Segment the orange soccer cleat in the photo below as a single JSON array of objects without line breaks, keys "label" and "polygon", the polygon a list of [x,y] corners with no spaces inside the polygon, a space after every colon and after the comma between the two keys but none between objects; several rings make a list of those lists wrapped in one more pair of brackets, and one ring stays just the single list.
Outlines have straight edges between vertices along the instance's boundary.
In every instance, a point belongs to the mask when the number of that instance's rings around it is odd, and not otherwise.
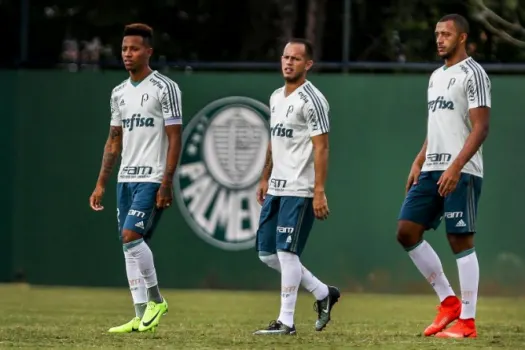
[{"label": "orange soccer cleat", "polygon": [[477,333],[474,319],[459,319],[455,324],[448,329],[440,332],[435,335],[438,338],[477,338]]},{"label": "orange soccer cleat", "polygon": [[437,307],[438,313],[432,324],[425,329],[424,334],[425,336],[429,336],[434,335],[446,328],[452,322],[459,318],[461,311],[461,301],[455,296],[449,296],[441,302],[441,304]]}]

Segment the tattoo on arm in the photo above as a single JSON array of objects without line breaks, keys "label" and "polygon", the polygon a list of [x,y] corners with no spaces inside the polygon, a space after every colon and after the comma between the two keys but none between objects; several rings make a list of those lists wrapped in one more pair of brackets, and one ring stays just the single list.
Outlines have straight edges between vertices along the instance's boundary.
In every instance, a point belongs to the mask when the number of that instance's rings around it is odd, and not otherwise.
[{"label": "tattoo on arm", "polygon": [[271,170],[273,167],[272,153],[271,149],[268,149],[267,152],[265,161],[265,165],[264,168],[267,169]]},{"label": "tattoo on arm", "polygon": [[267,151],[266,155],[265,164],[263,170],[263,174],[262,178],[267,181],[269,180],[273,167],[272,152],[271,148],[269,145]]},{"label": "tattoo on arm", "polygon": [[111,126],[109,135],[104,148],[103,158],[98,180],[97,183],[102,186],[105,187],[111,173],[118,159],[120,152],[121,145],[122,141],[122,127]]},{"label": "tattoo on arm", "polygon": [[110,129],[110,140],[114,140],[117,138],[121,138],[122,136],[122,128],[120,127],[116,127],[112,126]]}]

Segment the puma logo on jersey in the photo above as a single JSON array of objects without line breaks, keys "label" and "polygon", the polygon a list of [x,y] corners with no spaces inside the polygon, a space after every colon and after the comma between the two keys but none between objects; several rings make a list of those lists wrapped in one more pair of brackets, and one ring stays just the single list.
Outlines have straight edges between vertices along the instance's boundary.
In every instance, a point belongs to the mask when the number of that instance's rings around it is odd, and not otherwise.
[{"label": "puma logo on jersey", "polygon": [[122,119],[122,127],[128,129],[128,131],[132,131],[134,128],[149,127],[154,127],[154,119],[150,117],[142,117],[141,114],[134,114],[129,118]]},{"label": "puma logo on jersey", "polygon": [[284,127],[282,123],[280,123],[275,125],[275,126],[270,128],[270,132],[272,136],[279,137],[293,138],[293,129],[287,128]]},{"label": "puma logo on jersey", "polygon": [[454,110],[454,102],[445,100],[443,96],[439,96],[436,100],[428,101],[428,110],[434,112],[438,109],[443,109]]}]

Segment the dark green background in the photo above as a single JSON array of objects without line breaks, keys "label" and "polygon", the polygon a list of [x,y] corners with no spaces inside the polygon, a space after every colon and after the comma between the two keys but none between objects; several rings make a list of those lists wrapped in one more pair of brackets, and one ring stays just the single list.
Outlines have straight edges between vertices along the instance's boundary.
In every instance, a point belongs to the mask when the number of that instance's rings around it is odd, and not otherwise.
[{"label": "dark green background", "polygon": [[[20,276],[35,284],[110,286],[126,286],[123,253],[116,234],[115,177],[107,190],[103,212],[94,213],[87,204],[99,170],[103,147],[109,128],[109,98],[112,87],[127,77],[125,72],[98,73],[36,72],[0,72],[2,84],[1,127],[3,201],[1,201],[0,280],[9,281]],[[430,289],[395,240],[396,219],[404,193],[404,186],[409,167],[425,136],[427,75],[357,75],[315,75],[310,78],[328,99],[331,105],[332,126],[329,176],[327,193],[332,215],[328,221],[316,224],[303,258],[305,265],[326,282],[354,291],[426,291]],[[525,231],[521,224],[525,209],[522,198],[525,193],[525,141],[523,135],[525,128],[523,88],[525,77],[492,77],[493,105],[490,136],[484,147],[485,177],[479,212],[477,247],[481,268],[481,288],[486,293],[521,292],[525,286]],[[280,282],[277,274],[261,264],[253,250],[237,252],[224,251],[210,245],[194,235],[175,206],[167,212],[152,242],[161,286],[184,288],[273,288]],[[183,93],[183,110],[186,122],[208,103],[218,98],[236,95],[252,97],[266,103],[271,92],[283,82],[278,74],[181,73],[168,75],[178,83]],[[451,281],[456,285],[456,262],[446,243],[443,228],[426,236],[440,254]]]}]

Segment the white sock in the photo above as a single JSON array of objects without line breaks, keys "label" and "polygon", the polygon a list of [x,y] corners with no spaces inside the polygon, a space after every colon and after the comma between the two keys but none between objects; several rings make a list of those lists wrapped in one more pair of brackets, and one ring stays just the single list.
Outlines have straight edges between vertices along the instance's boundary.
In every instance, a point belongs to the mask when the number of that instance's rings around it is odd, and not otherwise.
[{"label": "white sock", "polygon": [[[307,290],[312,293],[316,300],[321,300],[327,297],[329,292],[327,285],[323,283],[308,270],[302,264],[302,272],[301,285]],[[267,255],[259,255],[261,261],[271,268],[281,272],[281,267],[279,259],[277,254],[271,254]]]},{"label": "white sock", "polygon": [[[136,260],[138,268],[142,277],[144,281],[145,286],[148,290],[148,300],[152,300],[152,297],[149,295],[152,290],[158,290],[158,284],[156,272],[154,264],[153,255],[148,245],[141,239],[123,245],[125,252],[131,255]],[[162,298],[160,298],[160,295],[154,295],[153,300],[157,302],[162,302]]]},{"label": "white sock", "polygon": [[292,253],[286,252],[279,252],[277,253],[281,267],[281,307],[278,319],[281,323],[290,327],[294,326],[294,317],[295,307],[297,299],[298,289],[301,282],[302,274],[302,266],[298,256]]},{"label": "white sock", "polygon": [[302,276],[301,283],[303,287],[313,294],[316,300],[322,300],[327,297],[329,293],[328,286],[322,282],[316,277],[307,269],[302,264]]},{"label": "white sock", "polygon": [[144,305],[148,301],[147,292],[146,288],[135,258],[128,252],[124,252],[126,269],[126,272],[133,302],[135,306],[136,312],[136,316],[141,318],[143,314],[142,309],[146,309]]},{"label": "white sock", "polygon": [[455,294],[443,270],[441,262],[437,254],[427,241],[423,240],[416,246],[408,251],[410,257],[418,269],[431,285],[434,289],[441,303],[447,296],[454,296]]},{"label": "white sock", "polygon": [[462,304],[462,308],[460,318],[463,319],[468,319],[475,318],[478,292],[479,278],[479,265],[476,252],[473,248],[459,254],[458,253],[457,263],[461,290]]}]

